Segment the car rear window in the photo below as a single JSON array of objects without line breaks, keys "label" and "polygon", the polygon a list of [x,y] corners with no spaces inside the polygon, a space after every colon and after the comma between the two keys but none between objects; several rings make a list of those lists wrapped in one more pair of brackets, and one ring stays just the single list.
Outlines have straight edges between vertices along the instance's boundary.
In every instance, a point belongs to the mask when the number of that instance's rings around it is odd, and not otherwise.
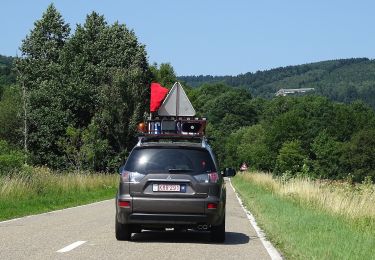
[{"label": "car rear window", "polygon": [[133,172],[137,172],[146,174],[151,173],[179,172],[189,172],[193,173],[212,172],[216,171],[213,161],[208,151],[203,149],[175,148],[148,148],[144,149],[134,149],[130,155],[125,165],[125,170]]}]

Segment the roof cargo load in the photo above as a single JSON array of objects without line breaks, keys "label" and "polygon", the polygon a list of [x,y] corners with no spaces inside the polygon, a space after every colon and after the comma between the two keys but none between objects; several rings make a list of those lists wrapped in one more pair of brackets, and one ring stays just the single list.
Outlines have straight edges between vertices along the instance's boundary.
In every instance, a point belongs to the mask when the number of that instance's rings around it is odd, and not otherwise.
[{"label": "roof cargo load", "polygon": [[[196,112],[184,90],[180,83],[177,81],[169,91],[162,103],[155,112],[150,110],[151,114],[147,121],[138,125],[138,129],[143,135],[162,136],[194,136],[198,137],[199,136],[203,137],[205,134],[206,123],[206,118],[195,118]],[[163,87],[159,84],[162,89]]]},{"label": "roof cargo load", "polygon": [[180,116],[185,117],[190,117],[195,116],[196,112],[187,96],[180,83],[176,82],[171,89],[168,94],[161,106],[158,110],[158,115],[161,116],[173,116],[178,117]]}]

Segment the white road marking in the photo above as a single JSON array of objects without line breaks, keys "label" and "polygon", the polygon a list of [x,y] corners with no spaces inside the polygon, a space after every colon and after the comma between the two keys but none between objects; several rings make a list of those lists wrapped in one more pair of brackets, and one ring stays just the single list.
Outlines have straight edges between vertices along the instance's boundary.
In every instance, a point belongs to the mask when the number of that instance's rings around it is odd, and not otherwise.
[{"label": "white road marking", "polygon": [[75,242],[55,252],[62,253],[68,252],[83,244],[87,242],[88,241],[79,241]]},{"label": "white road marking", "polygon": [[237,198],[242,208],[246,214],[251,224],[255,230],[260,240],[270,256],[272,260],[281,260],[283,259],[281,255],[276,248],[272,245],[270,241],[267,240],[264,231],[258,226],[256,221],[253,215],[245,208],[243,203],[241,199],[238,195],[229,178],[229,182],[231,186],[234,191]]}]

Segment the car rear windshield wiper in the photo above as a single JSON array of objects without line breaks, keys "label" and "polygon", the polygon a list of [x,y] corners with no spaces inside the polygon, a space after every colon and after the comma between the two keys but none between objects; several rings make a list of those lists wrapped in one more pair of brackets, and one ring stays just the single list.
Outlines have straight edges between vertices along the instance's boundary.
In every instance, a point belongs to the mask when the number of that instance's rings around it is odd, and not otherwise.
[{"label": "car rear windshield wiper", "polygon": [[179,172],[191,172],[194,170],[190,169],[169,169],[169,172],[173,172],[171,173],[176,172],[176,173]]}]

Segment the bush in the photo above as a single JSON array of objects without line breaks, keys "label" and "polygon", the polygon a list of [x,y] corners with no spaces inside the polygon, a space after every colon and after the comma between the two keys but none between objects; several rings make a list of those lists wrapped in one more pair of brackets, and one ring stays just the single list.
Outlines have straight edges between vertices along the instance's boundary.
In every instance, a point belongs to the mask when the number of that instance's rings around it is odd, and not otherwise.
[{"label": "bush", "polygon": [[340,158],[342,154],[342,143],[338,142],[333,138],[326,133],[326,131],[323,131],[315,138],[312,144],[312,151],[315,156],[314,164],[314,171],[318,178],[335,178],[341,176],[343,171],[343,167],[340,167]]},{"label": "bush", "polygon": [[11,148],[6,141],[2,140],[0,140],[0,175],[4,175],[21,168],[23,166],[24,156],[22,152]]},{"label": "bush", "polygon": [[237,150],[238,156],[241,162],[246,162],[249,164],[250,168],[255,169],[268,171],[272,169],[274,165],[274,153],[272,153],[268,147],[265,142],[265,131],[262,125],[259,124],[244,128],[242,137],[239,143]]},{"label": "bush", "polygon": [[351,140],[344,148],[344,153],[342,157],[342,164],[346,166],[347,172],[351,173],[354,181],[359,182],[363,181],[366,176],[370,176],[375,182],[375,162],[374,158],[375,152],[375,129],[364,129],[358,132],[353,136]]},{"label": "bush", "polygon": [[283,143],[281,148],[277,157],[276,164],[274,171],[274,175],[281,175],[287,172],[292,175],[296,175],[302,172],[305,161],[307,156],[304,151],[299,140],[294,140]]}]

